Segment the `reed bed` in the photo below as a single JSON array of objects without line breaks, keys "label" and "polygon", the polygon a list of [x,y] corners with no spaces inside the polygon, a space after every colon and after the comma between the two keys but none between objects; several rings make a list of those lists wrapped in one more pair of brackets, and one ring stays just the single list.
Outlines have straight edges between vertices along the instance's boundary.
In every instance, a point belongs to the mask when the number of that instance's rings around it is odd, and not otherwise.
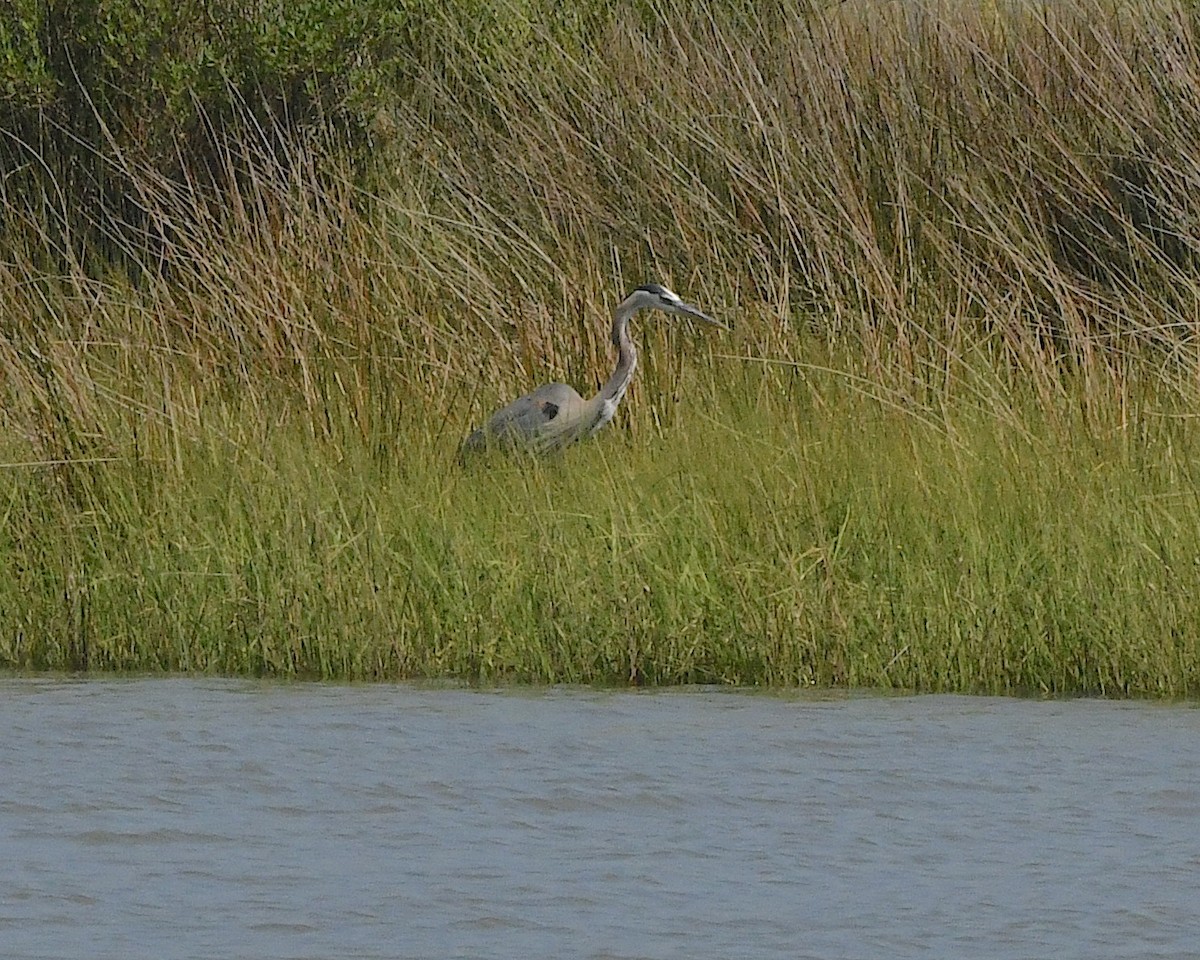
[{"label": "reed bed", "polygon": [[[370,170],[353,169],[334,136],[284,138],[247,129],[226,141],[216,181],[159,173],[128,152],[111,153],[140,216],[117,230],[103,211],[71,208],[49,181],[41,193],[4,193],[0,294],[0,665],[18,669],[184,671],[350,678],[451,677],[480,681],[825,685],[952,691],[1181,696],[1200,691],[1200,497],[1197,486],[1199,101],[1196,10],[1184,2],[742,4],[713,1],[582,7],[569,16],[534,4],[444,10],[406,61],[406,97],[378,118],[379,147]],[[646,318],[638,327],[644,362],[619,420],[600,439],[550,460],[456,461],[457,442],[489,409],[538,383],[561,378],[586,390],[608,372],[607,313],[629,286],[657,279],[736,327],[727,335]]]}]

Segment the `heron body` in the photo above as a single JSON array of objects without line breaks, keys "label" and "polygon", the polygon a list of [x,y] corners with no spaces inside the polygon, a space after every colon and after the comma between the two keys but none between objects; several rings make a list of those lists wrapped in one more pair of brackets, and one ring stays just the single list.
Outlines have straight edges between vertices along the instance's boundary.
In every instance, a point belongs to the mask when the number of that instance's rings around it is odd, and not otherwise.
[{"label": "heron body", "polygon": [[629,320],[641,309],[655,309],[691,317],[719,326],[723,326],[661,285],[647,284],[634,290],[616,308],[612,328],[612,341],[618,352],[617,367],[595,396],[586,400],[570,385],[559,383],[546,384],[524,395],[496,412],[464,441],[463,452],[472,452],[494,447],[527,450],[540,453],[560,449],[572,443],[595,434],[612,420],[633,376],[637,363],[637,350],[628,332]]}]

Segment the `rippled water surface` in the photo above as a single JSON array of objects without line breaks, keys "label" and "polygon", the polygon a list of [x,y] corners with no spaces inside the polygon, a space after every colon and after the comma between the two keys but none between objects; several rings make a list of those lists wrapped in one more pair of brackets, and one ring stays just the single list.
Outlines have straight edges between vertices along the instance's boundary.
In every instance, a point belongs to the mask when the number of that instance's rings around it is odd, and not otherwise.
[{"label": "rippled water surface", "polygon": [[709,691],[638,693],[566,690],[483,692],[380,686],[275,685],[193,680],[67,681],[0,679],[0,955],[9,958],[595,958],[1200,957],[1200,711],[1190,707],[1084,701],[1044,702],[943,697],[818,699]]}]

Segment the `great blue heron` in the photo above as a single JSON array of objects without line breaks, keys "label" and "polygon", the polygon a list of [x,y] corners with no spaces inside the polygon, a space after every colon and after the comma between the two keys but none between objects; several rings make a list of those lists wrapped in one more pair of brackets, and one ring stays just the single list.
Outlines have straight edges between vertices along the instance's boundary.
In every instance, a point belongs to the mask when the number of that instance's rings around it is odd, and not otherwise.
[{"label": "great blue heron", "polygon": [[612,420],[631,380],[637,363],[637,352],[627,330],[632,315],[642,309],[655,309],[690,317],[722,327],[726,325],[707,316],[696,307],[683,302],[675,293],[658,284],[647,284],[632,291],[615,309],[611,338],[618,351],[618,361],[615,370],[596,395],[587,401],[571,386],[561,383],[546,384],[521,397],[494,413],[483,427],[473,432],[463,443],[463,453],[484,450],[490,445],[510,449],[525,449],[539,453],[559,449],[582,438],[592,436]]}]

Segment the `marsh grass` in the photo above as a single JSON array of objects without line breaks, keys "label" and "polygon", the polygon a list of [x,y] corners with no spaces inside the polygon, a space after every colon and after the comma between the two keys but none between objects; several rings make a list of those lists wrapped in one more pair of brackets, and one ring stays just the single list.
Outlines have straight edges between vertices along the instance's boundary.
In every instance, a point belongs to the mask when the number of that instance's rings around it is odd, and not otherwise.
[{"label": "marsh grass", "polygon": [[[589,9],[575,19],[515,5],[493,23],[448,7],[428,61],[413,53],[413,98],[388,119],[390,139],[368,177],[347,170],[337,142],[245,136],[228,147],[223,189],[159,175],[124,157],[144,221],[98,254],[85,210],[59,210],[52,183],[41,197],[5,195],[0,409],[0,664],[23,669],[186,670],[316,677],[452,676],[479,681],[804,684],[961,691],[1192,695],[1200,688],[1200,506],[1197,502],[1197,69],[1194,11],[1181,2],[1020,4],[744,5],[712,1]],[[641,320],[642,368],[621,416],[604,437],[552,459],[456,463],[457,442],[487,410],[538,383],[562,378],[587,391],[607,373],[606,315],[623,291],[658,278],[736,327],[730,335]]]},{"label": "marsh grass", "polygon": [[6,552],[18,574],[6,583],[4,660],[20,667],[208,671],[344,677],[453,676],[479,681],[799,684],[877,686],[927,690],[1182,695],[1196,690],[1200,565],[1194,431],[1187,420],[1161,419],[1133,437],[1119,427],[1086,433],[1078,404],[1065,405],[1059,425],[1013,411],[1014,426],[968,404],[922,420],[846,388],[841,376],[809,373],[806,401],[764,425],[741,384],[698,423],[657,438],[612,434],[551,461],[515,461],[446,470],[441,443],[428,439],[402,462],[378,456],[353,433],[331,442],[298,425],[263,425],[233,441],[191,440],[175,453],[177,470],[127,461],[104,464],[89,508],[66,512],[52,487],[9,484]]}]

